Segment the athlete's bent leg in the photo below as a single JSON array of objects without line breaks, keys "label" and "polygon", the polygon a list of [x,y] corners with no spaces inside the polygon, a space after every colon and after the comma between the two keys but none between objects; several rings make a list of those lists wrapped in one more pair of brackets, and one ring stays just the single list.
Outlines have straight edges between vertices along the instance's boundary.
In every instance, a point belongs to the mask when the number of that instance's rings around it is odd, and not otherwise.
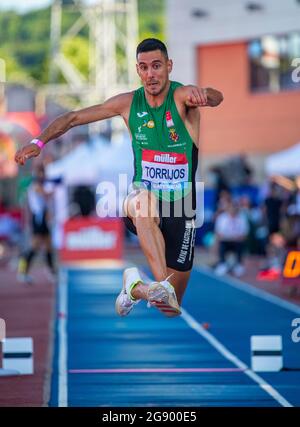
[{"label": "athlete's bent leg", "polygon": [[[140,244],[149,264],[155,279],[160,282],[166,279],[168,272],[165,255],[165,242],[161,231],[159,228],[159,215],[157,205],[157,201],[154,195],[150,192],[146,190],[142,190],[133,196],[129,194],[124,203],[124,209],[125,213],[132,221],[136,228]],[[133,298],[148,300],[148,286],[141,283],[134,287],[131,294]]]}]

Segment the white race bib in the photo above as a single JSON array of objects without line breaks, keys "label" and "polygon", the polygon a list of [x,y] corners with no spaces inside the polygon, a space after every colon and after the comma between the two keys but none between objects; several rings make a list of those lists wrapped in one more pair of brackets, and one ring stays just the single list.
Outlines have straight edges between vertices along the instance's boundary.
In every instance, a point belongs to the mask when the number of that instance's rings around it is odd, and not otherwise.
[{"label": "white race bib", "polygon": [[189,173],[189,166],[186,154],[169,152],[163,152],[152,150],[142,150],[142,181],[149,183],[154,190],[179,190],[183,188],[188,181]]}]

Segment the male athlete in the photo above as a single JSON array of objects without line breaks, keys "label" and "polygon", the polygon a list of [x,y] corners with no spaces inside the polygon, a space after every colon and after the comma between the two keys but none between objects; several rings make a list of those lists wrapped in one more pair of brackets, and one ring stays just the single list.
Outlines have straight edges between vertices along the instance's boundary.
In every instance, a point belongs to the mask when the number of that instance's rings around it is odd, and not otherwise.
[{"label": "male athlete", "polygon": [[202,89],[192,85],[186,86],[168,79],[173,65],[165,46],[161,41],[152,38],[144,40],[138,45],[136,53],[136,68],[143,86],[136,91],[120,94],[107,100],[102,104],[65,114],[57,118],[43,131],[39,137],[17,152],[15,158],[16,162],[23,165],[27,159],[38,156],[43,146],[51,140],[57,138],[73,127],[120,115],[124,120],[131,135],[134,155],[134,168],[133,191],[129,193],[124,202],[125,223],[129,230],[137,234],[142,249],[149,263],[155,282],[147,284],[143,281],[138,270],[134,268],[125,269],[123,277],[123,287],[116,301],[116,311],[121,316],[127,316],[137,302],[143,299],[160,310],[166,317],[174,317],[181,314],[180,306],[189,278],[193,262],[195,237],[195,175],[197,166],[200,117],[199,107],[219,105],[223,98],[220,92],[211,88]]}]

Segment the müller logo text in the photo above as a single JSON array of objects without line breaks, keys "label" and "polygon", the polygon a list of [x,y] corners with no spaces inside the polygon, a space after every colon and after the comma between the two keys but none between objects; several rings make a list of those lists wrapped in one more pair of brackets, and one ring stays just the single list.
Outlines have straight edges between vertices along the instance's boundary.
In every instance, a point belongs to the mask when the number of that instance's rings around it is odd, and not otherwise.
[{"label": "m\u00fcller logo text", "polygon": [[66,238],[66,248],[70,250],[87,249],[91,250],[106,249],[110,249],[114,247],[116,243],[117,237],[115,232],[106,232],[101,230],[97,227],[87,227],[89,228],[84,228],[78,231],[68,232]]},{"label": "m\u00fcller logo text", "polygon": [[163,154],[159,155],[155,155],[154,157],[154,161],[158,162],[173,163],[173,164],[176,163],[176,157],[169,154]]}]

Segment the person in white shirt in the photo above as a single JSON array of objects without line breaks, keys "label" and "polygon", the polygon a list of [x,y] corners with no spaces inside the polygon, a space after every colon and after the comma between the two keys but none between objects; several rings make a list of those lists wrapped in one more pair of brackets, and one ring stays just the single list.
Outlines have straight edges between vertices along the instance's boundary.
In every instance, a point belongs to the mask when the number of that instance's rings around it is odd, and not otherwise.
[{"label": "person in white shirt", "polygon": [[234,275],[241,276],[244,272],[244,268],[242,264],[242,261],[244,249],[244,244],[249,231],[249,226],[245,215],[240,212],[238,206],[233,203],[230,203],[227,210],[219,215],[216,220],[215,227],[215,231],[219,244],[219,264],[215,270],[218,275],[222,275],[228,272],[229,268],[226,262],[226,256],[229,251],[236,256],[237,262],[233,269]]}]

